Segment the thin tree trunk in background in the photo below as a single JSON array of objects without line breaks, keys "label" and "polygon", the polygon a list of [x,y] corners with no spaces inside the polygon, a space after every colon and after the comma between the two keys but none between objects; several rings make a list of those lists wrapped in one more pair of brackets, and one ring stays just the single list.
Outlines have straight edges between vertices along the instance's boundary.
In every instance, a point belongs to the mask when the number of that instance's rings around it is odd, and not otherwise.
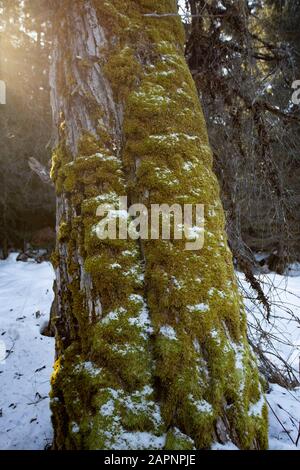
[{"label": "thin tree trunk in background", "polygon": [[2,189],[2,213],[1,217],[2,221],[2,231],[3,233],[1,243],[2,252],[3,258],[4,260],[8,258],[9,253],[8,244],[8,238],[7,234],[8,230],[7,215],[7,208],[8,198],[6,181],[5,180]]},{"label": "thin tree trunk in background", "polygon": [[4,260],[7,259],[9,254],[8,249],[8,244],[7,239],[8,238],[4,237],[1,242],[2,251],[2,255]]},{"label": "thin tree trunk in background", "polygon": [[[55,326],[57,359],[52,380],[51,404],[55,436],[54,449],[207,449],[214,441],[225,442],[230,439],[241,448],[265,448],[267,444],[267,413],[255,362],[246,340],[246,321],[234,274],[231,254],[227,246],[218,185],[212,170],[212,159],[204,120],[195,87],[184,59],[184,31],[178,17],[152,18],[143,15],[151,12],[176,13],[176,1],[125,0],[105,1],[62,1],[57,6],[50,78],[53,113],[56,135],[52,172],[57,194],[57,246],[53,260],[56,270],[57,285]],[[97,223],[96,210],[100,203],[116,204],[121,195],[128,195],[129,203],[158,204],[205,204],[206,231],[204,248],[199,251],[184,251],[184,241],[148,240],[140,243],[130,240],[98,240],[93,229]]]}]

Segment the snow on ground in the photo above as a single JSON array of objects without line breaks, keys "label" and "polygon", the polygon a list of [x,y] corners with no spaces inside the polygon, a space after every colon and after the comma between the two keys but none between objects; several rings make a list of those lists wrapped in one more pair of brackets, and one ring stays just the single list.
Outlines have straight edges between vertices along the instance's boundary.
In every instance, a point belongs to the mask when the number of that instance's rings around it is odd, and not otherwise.
[{"label": "snow on ground", "polygon": [[300,397],[300,387],[292,390],[289,390],[276,384],[271,384],[269,393],[267,393],[266,397],[269,407],[269,448],[272,450],[300,450]]},{"label": "snow on ground", "polygon": [[[277,369],[296,384],[300,382],[300,267],[299,263],[292,264],[287,272],[288,277],[272,273],[263,274],[258,277],[263,287],[263,291],[270,300],[272,305],[270,319],[266,319],[266,313],[256,299],[257,294],[252,291],[241,273],[237,273],[245,301],[248,324],[248,336],[252,343],[260,348]],[[275,384],[270,384],[270,389],[266,396],[269,407],[269,443],[270,449],[277,450],[283,449],[300,450],[300,386],[289,390]]]},{"label": "snow on ground", "polygon": [[40,330],[48,319],[53,296],[52,289],[54,274],[50,263],[16,262],[16,254],[11,254],[8,260],[0,262],[0,450],[27,450],[44,449],[46,445],[51,443],[52,435],[49,406],[49,380],[52,370],[54,355],[54,339],[40,335]]},{"label": "snow on ground", "polygon": [[[16,262],[16,254],[11,254],[8,260],[0,262],[0,449],[43,449],[51,443],[52,435],[49,406],[49,383],[54,357],[54,339],[40,335],[40,329],[47,322],[53,297],[52,288],[54,274],[50,263]],[[265,318],[265,314],[258,304],[253,300],[256,296],[249,288],[242,275],[238,273],[239,280],[246,296],[245,303],[248,312],[249,336],[252,342],[268,350],[267,355],[281,371],[292,374],[299,381],[300,331],[300,265],[293,265],[288,278],[270,273],[260,276],[265,292],[271,298],[273,306],[269,323]],[[266,396],[269,406],[269,426],[270,448],[280,450],[300,450],[300,387],[289,390],[272,383]],[[223,446],[217,443],[212,447],[216,450],[231,450],[236,448],[232,443]]]},{"label": "snow on ground", "polygon": [[265,294],[270,300],[272,307],[270,318],[266,319],[266,313],[256,300],[257,294],[252,292],[241,273],[237,274],[246,293],[245,303],[248,314],[249,335],[251,340],[256,344],[259,344],[270,361],[279,368],[279,370],[287,375],[294,376],[295,381],[299,381],[300,365],[299,359],[300,357],[300,268],[297,272],[294,268],[292,274],[287,277],[271,273],[258,276]]}]

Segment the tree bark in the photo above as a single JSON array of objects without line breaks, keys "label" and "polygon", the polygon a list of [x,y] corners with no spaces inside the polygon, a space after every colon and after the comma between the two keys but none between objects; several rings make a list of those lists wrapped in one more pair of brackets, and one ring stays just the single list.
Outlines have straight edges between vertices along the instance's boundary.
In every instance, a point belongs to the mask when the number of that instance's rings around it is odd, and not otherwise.
[{"label": "tree bark", "polygon": [[[57,288],[55,328],[57,358],[52,379],[51,406],[53,415],[54,449],[208,449],[214,441],[225,442],[230,439],[241,448],[265,448],[267,444],[267,413],[255,361],[246,339],[246,321],[234,274],[231,254],[228,248],[224,230],[224,217],[220,201],[218,184],[212,170],[212,158],[205,125],[195,86],[184,59],[184,31],[178,16],[154,18],[145,15],[155,12],[159,14],[176,13],[176,1],[128,0],[61,1],[56,10],[50,79],[56,146],[53,155],[52,177],[57,191],[57,246],[53,261],[56,270]],[[182,240],[100,240],[95,236],[96,212],[99,203],[116,204],[118,197],[126,195],[131,203],[155,204],[205,204],[206,230],[204,249],[197,251],[186,251]]]}]

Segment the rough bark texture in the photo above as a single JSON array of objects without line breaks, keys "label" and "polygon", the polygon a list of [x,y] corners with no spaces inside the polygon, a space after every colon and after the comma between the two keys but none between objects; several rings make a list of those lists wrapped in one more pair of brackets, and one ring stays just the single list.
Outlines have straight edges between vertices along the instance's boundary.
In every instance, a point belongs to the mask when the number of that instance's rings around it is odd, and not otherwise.
[{"label": "rough bark texture", "polygon": [[[57,193],[57,248],[53,260],[57,275],[57,295],[56,332],[57,360],[52,380],[51,404],[55,434],[54,445],[56,449],[178,449],[209,448],[213,441],[223,442],[230,439],[242,448],[265,448],[267,444],[267,413],[255,362],[246,340],[246,322],[234,275],[231,256],[224,233],[224,218],[219,196],[219,188],[212,170],[212,158],[205,125],[196,90],[183,56],[184,32],[178,17],[151,18],[143,15],[155,11],[159,13],[176,12],[176,0],[63,1],[56,13],[57,21],[53,46],[51,77],[52,103],[57,134],[52,171]],[[100,202],[116,203],[119,195],[127,195],[131,202],[153,203],[206,204],[206,235],[204,249],[193,252],[184,250],[184,241],[147,240],[140,243],[129,240],[98,240],[94,230],[97,223],[96,210]]]}]

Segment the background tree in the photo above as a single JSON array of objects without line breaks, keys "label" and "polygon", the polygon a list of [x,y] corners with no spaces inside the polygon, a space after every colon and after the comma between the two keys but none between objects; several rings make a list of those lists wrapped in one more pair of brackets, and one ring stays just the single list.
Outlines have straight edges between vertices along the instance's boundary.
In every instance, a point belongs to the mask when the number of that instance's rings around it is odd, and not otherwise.
[{"label": "background tree", "polygon": [[[246,340],[246,322],[234,275],[231,254],[227,246],[218,185],[212,170],[212,158],[203,117],[195,87],[184,58],[184,30],[177,16],[155,18],[144,16],[155,11],[160,14],[177,12],[176,1],[131,0],[97,1],[50,2],[55,9],[50,70],[53,117],[56,133],[56,148],[53,155],[52,175],[57,191],[57,246],[54,258],[57,280],[56,315],[55,319],[57,360],[52,381],[51,403],[55,433],[53,446],[57,449],[179,449],[208,448],[215,440],[225,442],[230,439],[242,448],[265,448],[267,444],[267,416],[256,364]],[[184,250],[184,240],[165,241],[99,240],[95,233],[98,203],[116,204],[120,195],[128,195],[129,203],[140,202],[149,208],[152,203],[204,203],[206,210],[206,240],[203,250],[194,252]]]},{"label": "background tree", "polygon": [[27,3],[33,6],[32,2],[28,2],[24,4],[18,1],[1,1],[0,32],[1,53],[0,58],[0,79],[6,81],[7,91],[7,104],[1,106],[0,115],[0,139],[1,143],[0,174],[0,246],[7,257],[9,247],[23,248],[25,242],[29,242],[35,230],[54,224],[54,196],[52,190],[41,183],[37,176],[33,174],[28,165],[28,160],[33,157],[47,165],[50,158],[50,145],[48,145],[51,134],[51,112],[49,102],[48,67],[49,44],[46,39],[46,28],[36,19],[32,19],[31,12],[26,9]]},{"label": "background tree", "polygon": [[299,187],[297,176],[299,169],[299,108],[291,105],[292,83],[297,77],[297,62],[299,58],[296,42],[287,21],[294,21],[294,33],[299,2],[277,2],[271,1],[266,4],[259,1],[233,0],[215,1],[189,0],[188,4],[193,15],[187,51],[188,60],[204,104],[210,138],[213,148],[215,166],[222,189],[222,197],[227,216],[227,230],[232,250],[237,261],[254,286],[256,281],[251,276],[252,267],[256,264],[251,251],[263,251],[274,254],[269,261],[270,268],[283,272],[288,262],[299,258],[299,231],[298,227]]}]

